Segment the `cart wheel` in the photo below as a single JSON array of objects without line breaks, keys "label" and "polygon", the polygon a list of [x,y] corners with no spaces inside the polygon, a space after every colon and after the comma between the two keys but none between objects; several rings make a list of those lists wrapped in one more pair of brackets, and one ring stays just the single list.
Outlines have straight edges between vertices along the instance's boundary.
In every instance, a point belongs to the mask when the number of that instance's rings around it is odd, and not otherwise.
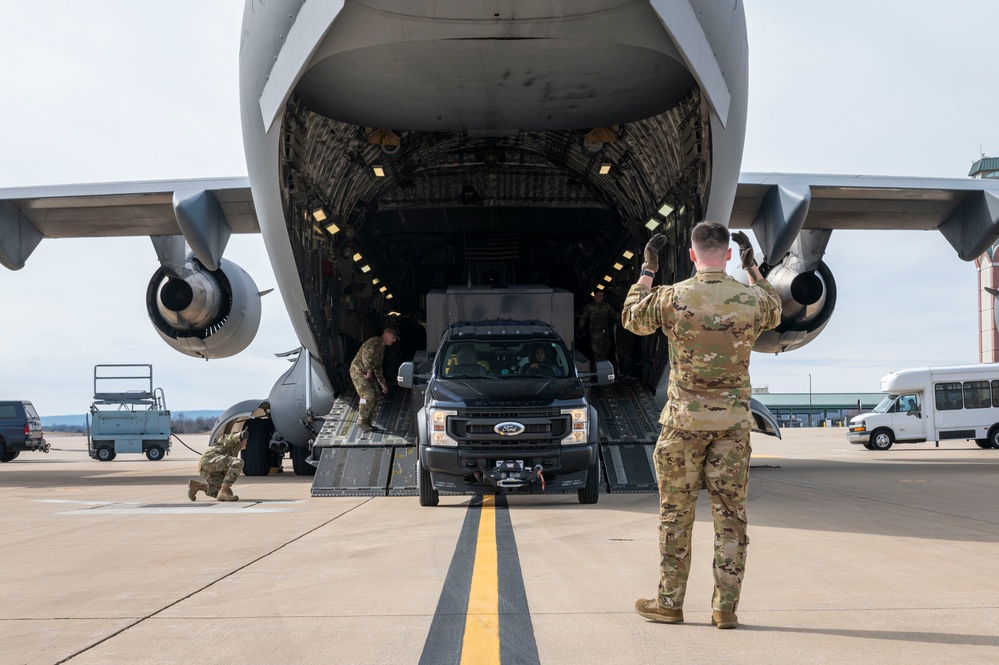
[{"label": "cart wheel", "polygon": [[112,461],[116,457],[116,453],[111,447],[107,446],[102,446],[96,449],[96,457],[99,461],[106,462]]},{"label": "cart wheel", "polygon": [[157,445],[155,445],[148,448],[145,453],[147,457],[150,461],[158,461],[163,459],[164,455],[164,449]]}]

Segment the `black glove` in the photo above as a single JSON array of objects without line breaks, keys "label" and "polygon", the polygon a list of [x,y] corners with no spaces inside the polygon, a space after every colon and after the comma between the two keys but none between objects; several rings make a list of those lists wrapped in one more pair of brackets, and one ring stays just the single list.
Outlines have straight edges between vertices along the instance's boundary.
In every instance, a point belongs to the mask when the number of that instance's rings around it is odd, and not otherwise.
[{"label": "black glove", "polygon": [[741,261],[741,267],[745,270],[749,270],[752,266],[756,265],[754,251],[747,235],[742,230],[731,234],[732,239],[739,247],[739,254]]},{"label": "black glove", "polygon": [[663,247],[667,241],[667,237],[661,233],[656,233],[648,242],[644,250],[644,262],[642,268],[644,271],[646,269],[654,272],[658,271],[659,263],[659,254]]}]

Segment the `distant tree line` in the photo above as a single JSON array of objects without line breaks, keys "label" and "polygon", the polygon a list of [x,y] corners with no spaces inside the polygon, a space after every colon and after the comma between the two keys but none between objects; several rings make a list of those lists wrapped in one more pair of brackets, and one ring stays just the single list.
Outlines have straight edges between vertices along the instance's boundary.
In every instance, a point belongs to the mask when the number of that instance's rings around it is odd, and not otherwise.
[{"label": "distant tree line", "polygon": [[[200,433],[209,432],[214,424],[216,418],[210,417],[197,417],[189,418],[183,413],[171,414],[171,422],[170,427],[172,433]],[[87,426],[78,424],[59,424],[45,426],[43,430],[54,432],[85,434]]]}]

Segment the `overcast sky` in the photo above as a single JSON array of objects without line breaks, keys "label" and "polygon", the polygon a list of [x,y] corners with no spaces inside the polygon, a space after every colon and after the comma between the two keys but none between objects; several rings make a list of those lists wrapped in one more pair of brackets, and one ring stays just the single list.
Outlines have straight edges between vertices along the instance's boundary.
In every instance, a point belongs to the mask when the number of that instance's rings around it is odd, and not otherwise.
[{"label": "overcast sky", "polygon": [[[239,121],[237,72],[242,0],[176,0],[169,2],[35,0],[0,5],[0,62],[6,63],[0,94],[0,187],[246,175]],[[808,3],[797,0],[748,0],[751,97],[743,171],[963,177],[981,152],[999,155],[999,129],[993,119],[999,102],[992,47],[999,6],[994,0],[891,0]],[[144,310],[145,288],[158,263],[149,239],[43,240],[21,271],[0,270],[0,398],[30,398],[44,416],[84,412],[91,401],[93,366],[98,363],[151,363],[171,410],[224,409],[242,399],[265,397],[287,363],[273,355],[299,346],[277,292],[263,298],[263,321],[254,343],[238,357],[205,363],[171,351],[155,333]],[[908,366],[978,362],[975,265],[961,262],[939,232],[836,232],[832,234],[825,260],[835,274],[839,295],[837,311],[821,337],[801,350],[777,356],[753,355],[753,385],[766,384],[772,392],[807,392],[810,378],[814,392],[877,391],[882,374]],[[261,290],[275,286],[262,241],[258,236],[233,236],[225,256],[248,270]]]}]

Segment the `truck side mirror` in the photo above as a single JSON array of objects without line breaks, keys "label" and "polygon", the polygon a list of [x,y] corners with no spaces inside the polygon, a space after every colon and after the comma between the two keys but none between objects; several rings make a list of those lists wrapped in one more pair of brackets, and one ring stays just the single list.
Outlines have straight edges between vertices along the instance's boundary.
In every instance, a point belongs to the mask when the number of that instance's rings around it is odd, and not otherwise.
[{"label": "truck side mirror", "polygon": [[397,382],[400,387],[412,389],[414,385],[414,381],[415,367],[413,362],[404,362],[399,366],[397,378]]},{"label": "truck side mirror", "polygon": [[596,361],[596,372],[597,384],[601,386],[605,385],[609,385],[613,383],[615,379],[614,367],[611,362],[604,360]]}]

